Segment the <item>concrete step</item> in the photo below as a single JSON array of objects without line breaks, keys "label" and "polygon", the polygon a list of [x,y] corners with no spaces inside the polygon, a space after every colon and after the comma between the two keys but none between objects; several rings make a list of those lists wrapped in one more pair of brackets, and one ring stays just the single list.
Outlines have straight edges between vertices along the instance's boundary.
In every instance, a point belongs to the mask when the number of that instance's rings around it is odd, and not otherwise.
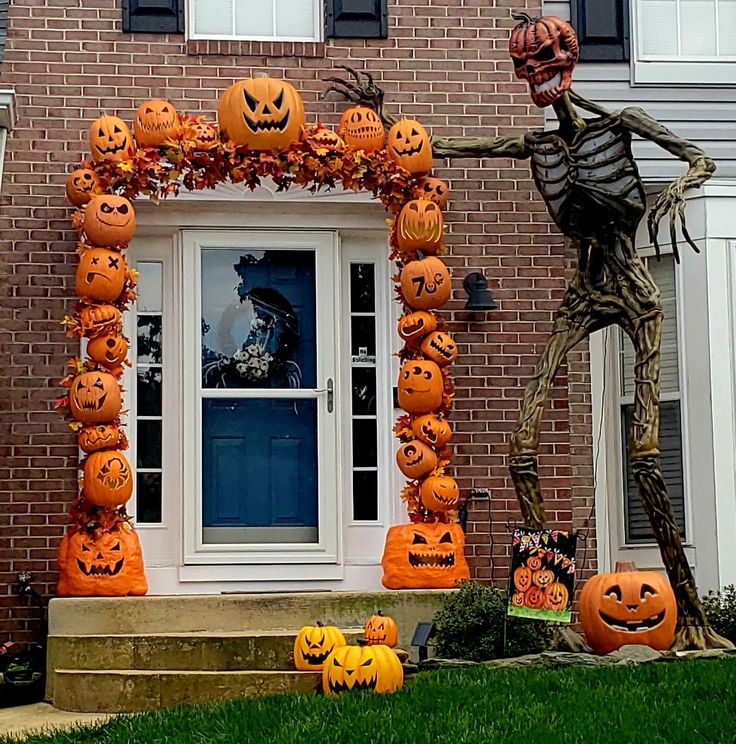
[{"label": "concrete step", "polygon": [[209,702],[233,698],[288,693],[310,693],[316,691],[321,681],[320,673],[290,671],[241,671],[121,670],[87,671],[59,669],[54,672],[54,706],[63,710],[92,713],[128,713],[186,704]]},{"label": "concrete step", "polygon": [[[118,635],[50,636],[48,648],[49,667],[71,670],[142,670],[213,671],[293,671],[293,648],[297,631],[272,631],[216,632]],[[363,632],[362,628],[342,629],[348,643],[355,644]]]}]

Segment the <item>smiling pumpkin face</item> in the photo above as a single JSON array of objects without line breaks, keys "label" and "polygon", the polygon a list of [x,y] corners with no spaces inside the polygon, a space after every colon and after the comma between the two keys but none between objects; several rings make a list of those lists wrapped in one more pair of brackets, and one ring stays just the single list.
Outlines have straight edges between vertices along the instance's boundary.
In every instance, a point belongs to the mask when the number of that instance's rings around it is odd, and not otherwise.
[{"label": "smiling pumpkin face", "polygon": [[567,609],[569,597],[569,592],[566,586],[560,582],[554,581],[547,586],[545,590],[545,608],[554,611],[562,612]]},{"label": "smiling pumpkin face", "polygon": [[417,311],[403,316],[399,319],[398,326],[398,333],[403,340],[409,345],[413,347],[417,346],[423,337],[435,330],[437,326],[437,319],[433,314],[425,311]]},{"label": "smiling pumpkin face", "polygon": [[127,245],[132,238],[136,228],[136,219],[133,207],[129,200],[121,196],[113,195],[100,195],[92,198],[85,209],[83,227],[89,242],[96,246],[115,247],[121,247]]},{"label": "smiling pumpkin face", "polygon": [[532,570],[525,566],[516,568],[513,574],[513,582],[516,589],[522,593],[526,592],[532,585]]},{"label": "smiling pumpkin face", "polygon": [[82,252],[76,274],[76,292],[79,297],[95,301],[108,302],[115,301],[122,293],[127,275],[127,267],[123,257],[120,253],[102,248],[88,248]]},{"label": "smiling pumpkin face", "polygon": [[151,99],[141,104],[137,109],[134,120],[134,129],[136,141],[140,147],[158,147],[168,144],[174,144],[180,133],[180,119],[175,107],[168,101],[157,99]]},{"label": "smiling pumpkin face", "polygon": [[415,199],[405,204],[397,219],[396,226],[396,238],[399,249],[403,254],[414,256],[419,249],[424,254],[436,254],[443,244],[444,236],[444,221],[439,206],[432,201],[424,199]]},{"label": "smiling pumpkin face", "polygon": [[396,646],[398,641],[398,629],[396,621],[392,618],[383,614],[382,610],[378,610],[375,614],[368,619],[364,626],[364,640],[367,645],[385,645],[392,648]]},{"label": "smiling pumpkin face", "polygon": [[121,334],[105,334],[90,340],[87,347],[87,353],[92,360],[109,368],[113,368],[117,367],[126,359],[129,347],[127,339]]},{"label": "smiling pumpkin face", "polygon": [[396,453],[396,459],[397,465],[402,473],[408,478],[413,479],[418,479],[435,468],[438,461],[435,452],[425,444],[417,440],[401,444]]},{"label": "smiling pumpkin face", "polygon": [[443,392],[443,379],[440,369],[434,362],[422,360],[406,361],[401,368],[398,383],[398,401],[401,408],[410,413],[429,413],[439,408],[442,404]]},{"label": "smiling pumpkin face", "polygon": [[437,204],[440,209],[444,211],[447,208],[449,195],[449,185],[444,181],[435,177],[428,176],[423,178],[419,182],[418,187],[421,198],[430,200]]},{"label": "smiling pumpkin face", "polygon": [[68,175],[64,189],[68,200],[73,206],[80,207],[87,203],[97,194],[101,193],[101,186],[99,178],[95,172],[87,168],[78,168]]},{"label": "smiling pumpkin face", "polygon": [[459,488],[457,483],[454,478],[446,475],[429,475],[422,483],[420,489],[421,500],[424,506],[429,509],[442,512],[457,509],[459,502]]},{"label": "smiling pumpkin face", "polygon": [[127,124],[118,117],[105,115],[94,121],[89,127],[89,144],[92,157],[96,163],[106,159],[112,159],[119,160],[128,158],[133,148],[133,139]]},{"label": "smiling pumpkin face", "polygon": [[348,108],[342,115],[338,131],[339,135],[344,141],[346,145],[352,149],[361,149],[368,152],[383,148],[385,140],[385,131],[384,126],[379,116],[373,109],[362,106]]},{"label": "smiling pumpkin face", "polygon": [[432,145],[427,131],[418,121],[411,119],[404,119],[395,123],[389,131],[387,140],[389,156],[412,175],[419,176],[427,175],[432,166]]}]

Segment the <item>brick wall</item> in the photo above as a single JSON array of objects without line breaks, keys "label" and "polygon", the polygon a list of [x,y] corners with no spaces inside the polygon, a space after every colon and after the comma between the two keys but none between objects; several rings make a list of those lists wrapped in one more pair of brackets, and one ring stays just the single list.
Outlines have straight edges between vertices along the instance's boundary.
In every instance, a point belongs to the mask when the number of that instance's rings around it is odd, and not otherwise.
[{"label": "brick wall", "polygon": [[[336,40],[309,45],[189,42],[180,36],[122,34],[119,0],[13,0],[0,85],[16,89],[20,120],[8,143],[2,195],[2,324],[0,328],[0,403],[2,414],[0,457],[0,629],[18,639],[30,635],[29,612],[11,590],[18,571],[31,570],[35,585],[47,595],[54,591],[56,550],[76,483],[76,445],[64,421],[51,408],[66,357],[76,352],[59,325],[71,301],[75,262],[74,245],[63,188],[65,174],[85,153],[87,124],[103,110],[130,120],[137,103],[150,97],[170,98],[180,111],[213,115],[220,92],[233,81],[261,70],[293,81],[303,94],[308,113],[334,126],[343,103],[318,98],[326,86],[321,80],[340,62],[374,71],[394,111],[419,118],[437,134],[511,134],[542,125],[542,113],[531,105],[524,86],[514,81],[506,52],[511,10],[522,6],[504,0],[493,7],[487,0],[403,0],[390,2],[390,39],[375,41]],[[469,555],[476,577],[502,579],[508,566],[506,522],[520,519],[505,461],[508,437],[516,417],[521,394],[551,326],[552,312],[561,298],[570,263],[534,189],[526,162],[457,160],[450,165],[437,164],[436,174],[451,181],[453,196],[449,213],[451,264],[458,279],[473,270],[483,270],[502,309],[483,318],[471,318],[462,308],[465,297],[457,279],[452,328],[463,351],[454,370],[458,390],[455,417],[457,470],[463,489],[489,489],[492,501],[472,501],[468,521]],[[590,422],[587,362],[584,351],[572,354],[556,381],[542,439],[541,471],[551,520],[557,525],[583,524],[591,507]]]}]

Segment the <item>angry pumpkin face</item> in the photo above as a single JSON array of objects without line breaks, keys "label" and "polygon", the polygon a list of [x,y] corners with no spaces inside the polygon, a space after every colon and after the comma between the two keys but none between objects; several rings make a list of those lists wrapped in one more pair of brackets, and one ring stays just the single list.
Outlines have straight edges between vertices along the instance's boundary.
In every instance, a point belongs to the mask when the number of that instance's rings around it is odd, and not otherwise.
[{"label": "angry pumpkin face", "polygon": [[158,147],[168,144],[174,144],[180,133],[180,119],[175,107],[168,101],[157,99],[151,99],[141,104],[137,109],[134,120],[134,130],[137,143],[143,147]]},{"label": "angry pumpkin face", "polygon": [[423,199],[415,199],[405,204],[397,219],[396,226],[396,237],[399,250],[405,255],[414,256],[419,249],[424,254],[436,254],[443,244],[444,236],[444,221],[439,206],[432,201]]},{"label": "angry pumpkin face", "polygon": [[322,670],[324,662],[332,651],[337,648],[346,645],[346,641],[342,632],[336,626],[325,626],[319,623],[314,626],[305,626],[301,628],[296,637],[294,645],[294,661],[296,669],[302,671],[318,671]]},{"label": "angry pumpkin face", "polygon": [[127,245],[134,235],[136,227],[136,215],[131,203],[126,197],[105,194],[93,197],[85,209],[83,226],[88,241],[97,246],[110,247],[121,247]]},{"label": "angry pumpkin face", "polygon": [[70,410],[75,419],[83,423],[109,423],[118,417],[122,406],[122,400],[120,387],[115,378],[111,374],[104,372],[85,372],[75,377],[72,382],[69,394],[70,402]]},{"label": "angry pumpkin face", "polygon": [[425,507],[434,511],[443,512],[456,509],[458,507],[460,495],[458,485],[454,478],[446,475],[430,475],[421,483],[420,492],[422,502]]},{"label": "angry pumpkin face", "polygon": [[217,146],[219,139],[217,128],[213,124],[206,122],[197,122],[191,128],[191,142],[194,150],[205,151],[213,149]]},{"label": "angry pumpkin face", "polygon": [[444,448],[447,443],[452,439],[452,429],[448,421],[434,414],[422,415],[412,421],[412,430],[417,438],[429,445],[438,449]]},{"label": "angry pumpkin face", "polygon": [[379,693],[390,693],[403,687],[403,668],[397,656],[387,645],[367,645],[365,646],[345,646],[335,649],[324,663],[322,682],[323,692],[328,696],[355,689],[370,690]]},{"label": "angry pumpkin face", "polygon": [[449,333],[436,331],[430,334],[422,341],[421,348],[423,354],[430,359],[442,367],[452,364],[458,356],[458,347]]}]

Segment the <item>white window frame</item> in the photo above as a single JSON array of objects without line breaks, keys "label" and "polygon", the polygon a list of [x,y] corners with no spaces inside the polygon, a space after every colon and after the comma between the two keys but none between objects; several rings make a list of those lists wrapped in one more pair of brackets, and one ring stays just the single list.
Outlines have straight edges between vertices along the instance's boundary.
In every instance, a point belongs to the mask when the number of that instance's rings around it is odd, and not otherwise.
[{"label": "white window frame", "polygon": [[[195,7],[197,0],[187,0],[186,9],[186,22],[187,38],[191,40],[255,41],[272,42],[291,42],[318,43],[324,41],[324,0],[311,0],[314,8],[313,16],[314,22],[311,36],[288,37],[284,36],[268,36],[223,34],[197,34],[194,29]],[[233,9],[238,1],[233,0]],[[275,9],[275,0],[273,0]]]},{"label": "white window frame", "polygon": [[631,0],[630,15],[631,21],[631,80],[634,85],[652,86],[663,85],[675,87],[688,87],[694,84],[723,87],[736,87],[736,55],[710,56],[695,56],[679,55],[671,57],[662,55],[644,55],[642,41],[645,30],[642,26],[640,7],[641,0]]}]

